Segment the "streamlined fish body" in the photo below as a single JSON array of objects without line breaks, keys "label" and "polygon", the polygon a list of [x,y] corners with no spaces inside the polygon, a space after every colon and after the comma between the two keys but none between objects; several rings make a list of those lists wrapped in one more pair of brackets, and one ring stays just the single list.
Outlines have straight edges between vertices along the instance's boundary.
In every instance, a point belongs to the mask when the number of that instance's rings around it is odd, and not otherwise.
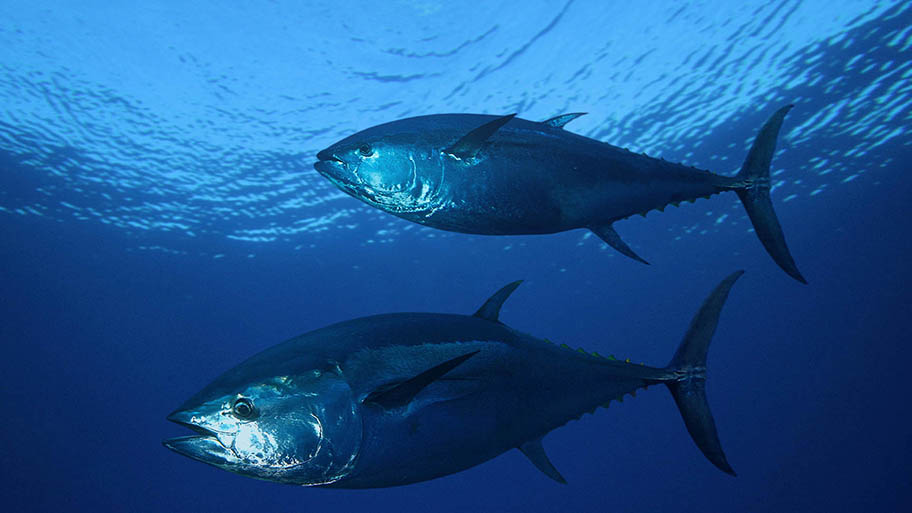
[{"label": "streamlined fish body", "polygon": [[500,307],[520,282],[510,284],[493,295],[474,315],[411,313],[380,315],[347,321],[302,335],[259,353],[216,379],[167,418],[194,430],[199,434],[164,441],[165,446],[179,453],[220,468],[259,479],[302,485],[365,488],[403,485],[451,474],[477,465],[513,448],[519,448],[537,468],[556,481],[565,481],[546,456],[541,441],[548,432],[605,404],[653,384],[664,384],[672,391],[691,436],[710,461],[724,471],[734,474],[724,456],[704,394],[706,353],[725,299],[741,271],[726,278],[705,302],[668,367],[650,367],[577,351],[518,332],[498,320]]},{"label": "streamlined fish body", "polygon": [[777,111],[763,127],[739,175],[729,177],[642,155],[564,130],[564,125],[582,114],[566,114],[539,123],[510,115],[448,114],[422,116],[395,121],[363,130],[318,153],[315,168],[343,191],[375,207],[419,224],[450,231],[492,235],[545,234],[586,227],[622,253],[645,263],[616,233],[612,224],[627,217],[731,190],[740,196],[762,242],[779,266],[795,279],[804,282],[790,254],[769,197],[769,168],[778,132],[789,106]]}]

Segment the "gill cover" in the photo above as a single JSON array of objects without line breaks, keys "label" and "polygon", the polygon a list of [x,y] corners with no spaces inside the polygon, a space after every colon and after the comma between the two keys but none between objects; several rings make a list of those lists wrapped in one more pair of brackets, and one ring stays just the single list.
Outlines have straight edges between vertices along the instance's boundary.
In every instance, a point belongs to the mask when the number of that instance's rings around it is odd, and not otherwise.
[{"label": "gill cover", "polygon": [[374,206],[395,214],[431,212],[440,207],[439,197],[444,178],[444,171],[440,156],[421,149],[421,133],[394,134],[386,136],[373,135],[371,130],[364,133],[358,133],[317,154],[319,161],[314,164],[314,168],[345,192]]},{"label": "gill cover", "polygon": [[[165,446],[187,457],[236,473],[259,479],[299,485],[318,485],[331,483],[343,478],[351,472],[359,454],[362,434],[361,418],[350,387],[337,370],[323,372],[315,370],[301,375],[269,377],[241,386],[226,394],[218,380],[204,390],[219,390],[219,393],[198,399],[199,395],[169,416],[169,420],[193,429],[200,435],[176,438],[164,441]],[[237,409],[240,400],[251,408]]]}]

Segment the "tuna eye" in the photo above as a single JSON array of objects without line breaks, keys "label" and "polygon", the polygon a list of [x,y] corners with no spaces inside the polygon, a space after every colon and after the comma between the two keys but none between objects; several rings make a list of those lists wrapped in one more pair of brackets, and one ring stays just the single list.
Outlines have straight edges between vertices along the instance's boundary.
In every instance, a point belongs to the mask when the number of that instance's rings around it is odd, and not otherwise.
[{"label": "tuna eye", "polygon": [[234,415],[240,418],[244,419],[252,417],[254,413],[254,407],[252,402],[250,399],[242,397],[236,400],[233,406],[233,411]]},{"label": "tuna eye", "polygon": [[374,153],[372,148],[370,144],[365,143],[358,148],[359,154],[365,157],[370,157]]}]

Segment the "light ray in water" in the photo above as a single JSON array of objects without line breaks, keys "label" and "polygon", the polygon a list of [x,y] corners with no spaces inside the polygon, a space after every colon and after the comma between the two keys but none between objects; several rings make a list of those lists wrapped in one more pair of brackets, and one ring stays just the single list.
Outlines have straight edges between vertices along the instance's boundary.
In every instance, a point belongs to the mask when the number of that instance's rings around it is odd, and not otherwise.
[{"label": "light ray in water", "polygon": [[[833,188],[863,186],[868,176],[890,173],[890,155],[908,142],[912,112],[912,62],[904,55],[912,45],[912,7],[903,2],[800,1],[699,2],[647,2],[594,11],[581,2],[540,2],[517,17],[506,4],[475,5],[433,1],[356,7],[370,16],[348,17],[345,9],[282,3],[254,7],[174,3],[153,11],[120,4],[85,12],[47,11],[30,2],[11,0],[0,5],[0,47],[18,49],[0,56],[0,215],[42,216],[65,222],[101,222],[137,234],[137,248],[154,248],[201,236],[302,247],[315,239],[361,227],[384,232],[381,241],[432,235],[430,230],[411,230],[351,201],[311,169],[315,151],[355,130],[405,116],[446,112],[520,113],[527,119],[542,119],[568,111],[589,111],[570,130],[636,150],[726,173],[738,168],[761,121],[776,105],[796,103],[781,139],[774,201],[819,201]],[[734,210],[680,231],[687,234],[723,229],[744,216]],[[370,21],[378,15],[411,20],[394,33]],[[140,20],[119,31],[109,31],[108,18]],[[447,28],[450,19],[465,19],[464,31]],[[142,236],[157,233],[176,235],[150,243]],[[187,32],[174,19],[195,27]]]}]

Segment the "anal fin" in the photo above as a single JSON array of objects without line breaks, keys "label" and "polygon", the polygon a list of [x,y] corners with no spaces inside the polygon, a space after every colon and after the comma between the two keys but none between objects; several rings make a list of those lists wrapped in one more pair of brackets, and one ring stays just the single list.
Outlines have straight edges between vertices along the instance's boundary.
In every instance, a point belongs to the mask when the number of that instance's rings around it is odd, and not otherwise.
[{"label": "anal fin", "polygon": [[519,447],[522,453],[544,474],[555,481],[562,484],[567,484],[565,479],[550,461],[546,454],[542,445],[542,439],[540,438],[525,443]]},{"label": "anal fin", "polygon": [[611,223],[600,226],[589,226],[590,230],[602,239],[606,243],[613,248],[626,256],[645,264],[649,265],[649,263],[635,253],[620,237],[613,227]]}]

